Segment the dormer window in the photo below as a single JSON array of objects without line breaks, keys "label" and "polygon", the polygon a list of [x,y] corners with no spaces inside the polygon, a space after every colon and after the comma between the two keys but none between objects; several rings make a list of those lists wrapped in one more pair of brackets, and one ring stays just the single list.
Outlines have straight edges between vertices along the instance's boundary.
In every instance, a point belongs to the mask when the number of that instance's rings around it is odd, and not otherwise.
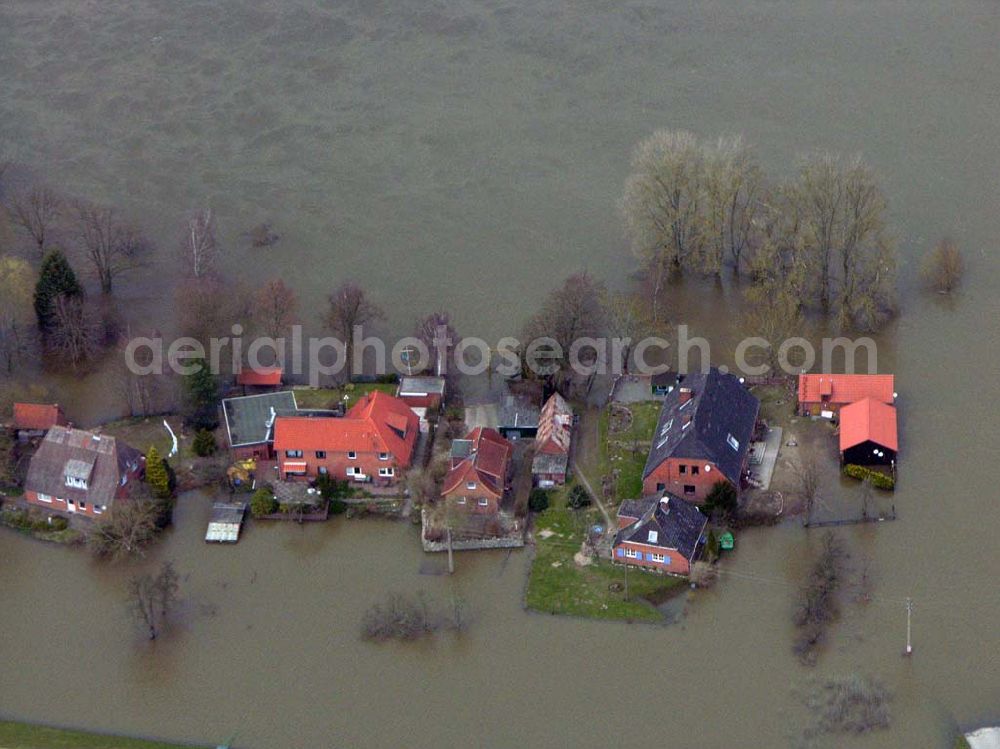
[{"label": "dormer window", "polygon": [[466,486],[467,490],[475,490],[477,485],[475,481],[471,481],[466,483]]},{"label": "dormer window", "polygon": [[665,436],[670,430],[673,424],[673,419],[671,418],[664,424],[660,431],[660,436]]},{"label": "dormer window", "polygon": [[648,533],[648,543],[652,544],[656,544],[658,541],[658,531],[654,530],[650,530]]},{"label": "dormer window", "polygon": [[349,460],[355,460],[357,459],[357,455],[356,451],[351,450],[350,452],[349,450],[347,456]]},{"label": "dormer window", "polygon": [[389,460],[389,453],[387,452],[380,452],[378,456],[378,460],[385,461]]},{"label": "dormer window", "polygon": [[94,463],[90,461],[78,459],[67,460],[64,470],[64,482],[67,487],[86,491],[88,488],[88,481],[93,469]]},{"label": "dormer window", "polygon": [[727,442],[730,447],[735,451],[739,451],[740,443],[731,433],[727,435]]}]

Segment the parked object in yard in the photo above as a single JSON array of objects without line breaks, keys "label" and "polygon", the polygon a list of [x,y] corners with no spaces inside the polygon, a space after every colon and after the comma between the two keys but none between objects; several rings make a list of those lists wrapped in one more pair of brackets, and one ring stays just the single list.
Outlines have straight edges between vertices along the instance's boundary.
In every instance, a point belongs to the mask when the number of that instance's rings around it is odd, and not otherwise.
[{"label": "parked object in yard", "polygon": [[720,536],[719,546],[720,550],[729,551],[734,550],[735,542],[734,536],[732,532],[727,531]]},{"label": "parked object in yard", "polygon": [[237,543],[248,506],[246,503],[226,503],[218,502],[213,504],[212,513],[208,526],[205,538],[205,542],[224,543]]}]

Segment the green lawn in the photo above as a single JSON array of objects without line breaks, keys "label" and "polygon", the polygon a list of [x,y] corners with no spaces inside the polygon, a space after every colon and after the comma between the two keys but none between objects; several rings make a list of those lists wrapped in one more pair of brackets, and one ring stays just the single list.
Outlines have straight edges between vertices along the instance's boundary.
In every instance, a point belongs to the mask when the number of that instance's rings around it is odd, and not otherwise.
[{"label": "green lawn", "polygon": [[[348,409],[367,393],[377,390],[390,394],[396,393],[397,385],[392,383],[370,383],[361,384],[353,383],[344,387],[338,388],[295,388],[294,392],[297,405],[301,408],[327,409],[333,407],[336,403],[343,402]],[[343,398],[346,393],[347,399]]]},{"label": "green lawn", "polygon": [[[615,445],[608,446],[609,411],[605,409],[600,412],[598,421],[599,439],[598,437],[599,451],[595,454],[594,450],[581,451],[579,463],[594,488],[599,491],[602,484],[602,478],[610,474],[613,469],[619,471],[616,496],[614,501],[608,509],[613,512],[620,500],[642,496],[642,475],[649,448],[648,438],[644,441],[624,442],[614,438]],[[659,404],[636,404],[640,416],[637,421],[650,423],[649,431],[655,427]],[[635,421],[629,434],[636,429]]]},{"label": "green lawn", "polygon": [[576,564],[573,557],[579,550],[587,528],[602,521],[600,513],[594,508],[576,511],[563,506],[564,492],[557,492],[552,507],[535,517],[536,552],[529,578],[526,600],[527,607],[538,612],[572,615],[601,619],[660,621],[663,615],[643,598],[660,594],[685,583],[682,579],[634,570],[629,571],[629,600],[625,600],[624,590],[612,590],[611,585],[624,583],[624,570],[603,559],[582,568]]},{"label": "green lawn", "polygon": [[625,442],[631,442],[635,441],[649,444],[658,421],[662,403],[656,401],[629,404],[627,408],[632,412],[632,424],[626,431],[616,433],[611,435],[613,439]]},{"label": "green lawn", "polygon": [[44,727],[30,724],[0,721],[0,749],[181,749],[183,745],[119,737],[108,736]]}]

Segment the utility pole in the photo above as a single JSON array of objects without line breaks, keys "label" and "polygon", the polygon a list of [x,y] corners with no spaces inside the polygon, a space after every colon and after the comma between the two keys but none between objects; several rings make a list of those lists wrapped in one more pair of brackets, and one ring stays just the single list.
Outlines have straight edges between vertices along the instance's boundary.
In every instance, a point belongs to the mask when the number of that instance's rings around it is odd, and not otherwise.
[{"label": "utility pole", "polygon": [[911,619],[913,607],[912,598],[908,597],[906,599],[907,623],[907,641],[905,655],[909,656],[912,654],[911,633]]}]

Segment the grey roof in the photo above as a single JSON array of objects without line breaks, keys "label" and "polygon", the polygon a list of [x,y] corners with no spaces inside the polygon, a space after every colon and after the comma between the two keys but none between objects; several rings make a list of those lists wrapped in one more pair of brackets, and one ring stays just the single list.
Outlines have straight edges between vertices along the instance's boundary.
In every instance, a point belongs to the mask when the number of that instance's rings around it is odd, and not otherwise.
[{"label": "grey roof", "polygon": [[[614,541],[615,546],[625,542],[633,542],[666,549],[675,549],[687,559],[691,561],[708,520],[695,505],[665,492],[662,497],[653,496],[637,500],[625,500],[629,504],[628,511],[643,510],[638,519],[618,532]],[[624,502],[619,511],[620,517],[625,506]]]},{"label": "grey roof", "polygon": [[500,429],[515,428],[537,428],[539,423],[540,409],[526,396],[508,394],[503,397],[499,408],[498,425]]},{"label": "grey roof", "polygon": [[406,376],[401,378],[398,392],[400,396],[411,395],[415,395],[434,394],[443,395],[445,390],[445,378],[434,376]]},{"label": "grey roof", "polygon": [[473,446],[473,441],[469,439],[456,439],[452,441],[450,456],[453,458],[463,459],[471,454]]},{"label": "grey roof", "polygon": [[293,391],[280,391],[248,396],[231,398],[223,400],[223,408],[230,445],[234,447],[266,443],[273,439],[273,415],[289,415],[296,412],[296,403]]},{"label": "grey roof", "polygon": [[[714,367],[707,373],[693,373],[685,376],[678,386],[665,397],[643,474],[644,479],[665,460],[670,457],[709,461],[715,464],[727,479],[738,486],[742,469],[759,410],[759,402],[734,375],[721,373]],[[681,402],[682,391],[691,390],[691,398],[685,403]]]},{"label": "grey roof", "polygon": [[[25,484],[27,490],[63,499],[88,502],[99,505],[110,506],[114,500],[123,474],[138,467],[141,453],[110,436],[55,425],[49,431],[31,460]],[[87,481],[87,490],[66,485],[66,476]]]},{"label": "grey roof", "polygon": [[225,503],[217,502],[213,504],[210,523],[239,524],[243,522],[244,517],[247,506],[245,503]]},{"label": "grey roof", "polygon": [[568,454],[564,453],[555,454],[551,453],[536,453],[533,459],[532,466],[532,474],[558,474],[567,472],[568,460]]}]

